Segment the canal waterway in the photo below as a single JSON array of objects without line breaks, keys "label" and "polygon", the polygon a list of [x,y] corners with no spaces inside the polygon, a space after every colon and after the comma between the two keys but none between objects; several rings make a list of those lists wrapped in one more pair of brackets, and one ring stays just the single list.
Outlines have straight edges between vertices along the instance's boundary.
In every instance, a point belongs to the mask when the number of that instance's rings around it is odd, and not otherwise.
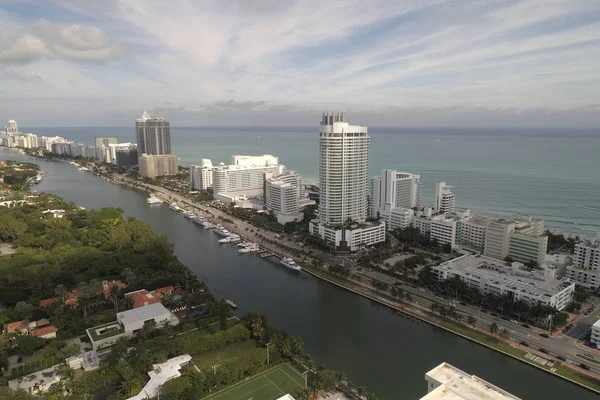
[{"label": "canal waterway", "polygon": [[[124,210],[125,214],[150,223],[154,230],[166,234],[175,247],[175,252],[179,259],[206,282],[216,297],[232,299],[239,307],[239,315],[251,310],[265,312],[274,326],[303,339],[306,348],[318,362],[343,372],[353,381],[368,388],[382,399],[418,399],[426,393],[425,372],[445,361],[482,378],[524,399],[562,400],[566,398],[582,400],[597,399],[596,394],[498,353],[436,328],[403,317],[385,307],[304,273],[295,273],[273,262],[255,256],[239,255],[235,246],[217,244],[217,235],[196,225],[165,205],[151,207],[146,204],[146,197],[143,193],[115,185],[65,163],[36,161],[48,173],[43,181],[32,189],[57,194],[88,209],[107,207],[118,207]],[[14,159],[32,161],[18,154],[1,149],[0,159]]]}]

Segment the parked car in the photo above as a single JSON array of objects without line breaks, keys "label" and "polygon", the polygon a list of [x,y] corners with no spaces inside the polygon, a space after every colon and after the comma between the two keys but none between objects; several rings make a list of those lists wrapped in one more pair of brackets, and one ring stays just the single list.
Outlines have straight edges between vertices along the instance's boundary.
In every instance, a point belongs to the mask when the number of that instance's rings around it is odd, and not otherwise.
[{"label": "parked car", "polygon": [[556,357],[558,359],[562,361],[565,361],[566,363],[567,359],[563,356],[560,356],[560,355]]},{"label": "parked car", "polygon": [[522,326],[529,329],[531,327],[527,324],[521,324],[521,326]]},{"label": "parked car", "polygon": [[20,355],[17,359],[17,363],[22,363],[23,360],[21,356]]},{"label": "parked car", "polygon": [[585,365],[587,364],[581,363],[580,362],[579,367],[585,370],[589,370],[590,369],[589,366]]},{"label": "parked car", "polygon": [[507,316],[503,316],[500,318],[506,321],[510,321],[510,318],[506,317]]},{"label": "parked car", "polygon": [[546,354],[549,354],[549,351],[547,349],[543,348],[539,348],[539,351]]},{"label": "parked car", "polygon": [[529,347],[529,344],[527,342],[523,341],[521,341],[520,344],[526,347]]},{"label": "parked car", "polygon": [[402,283],[397,281],[397,282],[394,283],[394,287],[395,286],[399,287],[402,286]]},{"label": "parked car", "polygon": [[584,355],[590,358],[594,358],[596,357],[592,354],[588,352],[589,353],[585,353]]},{"label": "parked car", "polygon": [[459,304],[463,306],[467,306],[467,304],[463,301],[459,302]]},{"label": "parked car", "polygon": [[491,313],[492,316],[497,317],[499,316],[495,313]]},{"label": "parked car", "polygon": [[550,336],[548,334],[544,333],[540,333],[539,336],[546,338],[549,338]]}]

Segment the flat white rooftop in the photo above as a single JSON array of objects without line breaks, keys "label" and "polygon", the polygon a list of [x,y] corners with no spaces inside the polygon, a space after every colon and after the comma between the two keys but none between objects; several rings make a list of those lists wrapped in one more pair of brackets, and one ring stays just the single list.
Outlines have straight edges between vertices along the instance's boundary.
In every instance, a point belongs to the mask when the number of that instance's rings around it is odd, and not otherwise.
[{"label": "flat white rooftop", "polygon": [[597,322],[596,320],[596,323],[593,324],[592,328],[599,330],[600,330],[600,318]]},{"label": "flat white rooftop", "polygon": [[463,371],[444,362],[430,371],[426,373],[426,380],[430,383],[434,383],[434,388],[430,390],[428,394],[420,399],[422,400],[433,400],[437,399],[450,400],[520,400],[519,398],[495,386],[484,380],[473,375],[470,375]]},{"label": "flat white rooftop", "polygon": [[181,376],[180,370],[186,365],[191,362],[192,358],[189,354],[185,354],[170,359],[163,363],[153,365],[153,370],[148,372],[150,380],[144,387],[138,395],[129,398],[128,400],[140,400],[152,398],[157,396],[159,388],[167,382],[168,380],[177,378]]},{"label": "flat white rooftop", "polygon": [[117,313],[117,321],[123,326],[129,325],[138,322],[142,321],[146,321],[158,317],[171,314],[169,310],[164,307],[161,303],[155,303],[150,305],[145,306],[122,312]]}]

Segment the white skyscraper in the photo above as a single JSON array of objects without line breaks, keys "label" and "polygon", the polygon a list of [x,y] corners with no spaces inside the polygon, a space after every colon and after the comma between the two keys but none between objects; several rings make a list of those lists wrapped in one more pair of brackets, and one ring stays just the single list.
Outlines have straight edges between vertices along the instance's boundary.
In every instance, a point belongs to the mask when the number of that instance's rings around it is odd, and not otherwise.
[{"label": "white skyscraper", "polygon": [[369,150],[370,138],[366,127],[355,125],[350,125],[346,121],[346,113],[324,113],[320,128],[319,163],[320,199],[319,212],[321,223],[332,226],[340,226],[349,220],[356,222],[364,222],[367,216]]},{"label": "white skyscraper", "polygon": [[412,208],[419,207],[420,201],[420,188],[421,184],[419,175],[395,171],[386,169],[382,171],[381,175],[371,178],[371,182],[369,202],[370,217],[375,218],[385,215],[389,215],[393,209],[398,207],[405,208]]},{"label": "white skyscraper", "polygon": [[190,184],[192,190],[202,190],[206,191],[208,188],[212,187],[212,171],[213,167],[212,163],[210,159],[201,159],[201,165],[191,166],[190,169]]},{"label": "white skyscraper", "polygon": [[446,182],[440,182],[436,183],[435,192],[435,204],[434,206],[436,211],[443,214],[449,214],[455,212],[455,199],[454,195],[451,190],[451,186],[446,185]]},{"label": "white skyscraper", "polygon": [[368,205],[368,174],[370,138],[366,127],[355,125],[351,125],[347,122],[345,113],[324,113],[320,126],[319,153],[319,183],[320,191],[319,220],[311,222],[311,231],[336,247],[345,250],[354,250],[363,245],[368,245],[385,240],[385,224],[381,223],[366,227],[359,227],[358,223],[366,222]]},{"label": "white skyscraper", "polygon": [[8,121],[7,132],[10,133],[18,133],[19,131],[19,129],[18,124],[16,120],[10,120]]}]

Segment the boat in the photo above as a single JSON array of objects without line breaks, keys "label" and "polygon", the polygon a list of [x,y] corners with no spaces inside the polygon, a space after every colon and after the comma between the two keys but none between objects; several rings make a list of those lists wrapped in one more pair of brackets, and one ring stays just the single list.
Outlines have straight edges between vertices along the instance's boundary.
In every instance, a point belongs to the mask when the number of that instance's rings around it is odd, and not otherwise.
[{"label": "boat", "polygon": [[191,219],[194,223],[202,225],[204,222],[204,218],[201,217],[197,215],[195,217],[194,215]]},{"label": "boat", "polygon": [[239,253],[241,254],[245,254],[249,253],[256,252],[260,251],[260,247],[258,245],[254,244],[251,244],[238,250]]},{"label": "boat", "polygon": [[241,241],[242,242],[240,242],[236,245],[241,248],[246,247],[250,245],[250,243]]},{"label": "boat", "polygon": [[152,195],[147,198],[147,204],[152,205],[159,205],[163,203],[164,202],[160,199]]},{"label": "boat", "polygon": [[231,233],[221,225],[217,225],[214,230],[214,232],[221,236],[228,237]]},{"label": "boat", "polygon": [[78,171],[89,171],[89,169],[85,167],[82,167],[78,168]]},{"label": "boat", "polygon": [[170,204],[169,208],[173,210],[178,211],[180,210],[180,207],[174,202]]},{"label": "boat", "polygon": [[295,262],[292,258],[288,257],[285,257],[279,262],[283,265],[293,270],[300,271],[301,271],[301,267],[295,263]]},{"label": "boat", "polygon": [[219,240],[218,239],[218,243],[222,244],[227,243],[229,243],[233,240],[229,237],[224,237],[226,238],[223,238]]},{"label": "boat", "polygon": [[34,182],[35,184],[39,184],[42,180],[43,179],[42,174],[37,174],[37,175]]},{"label": "boat", "polygon": [[225,302],[227,304],[231,307],[235,309],[237,308],[237,306],[232,300],[226,299]]},{"label": "boat", "polygon": [[195,215],[193,211],[184,211],[183,214],[184,217],[190,219],[194,217],[195,217]]},{"label": "boat", "polygon": [[216,225],[208,221],[205,221],[201,224],[203,225],[205,229],[213,229],[217,226]]}]

